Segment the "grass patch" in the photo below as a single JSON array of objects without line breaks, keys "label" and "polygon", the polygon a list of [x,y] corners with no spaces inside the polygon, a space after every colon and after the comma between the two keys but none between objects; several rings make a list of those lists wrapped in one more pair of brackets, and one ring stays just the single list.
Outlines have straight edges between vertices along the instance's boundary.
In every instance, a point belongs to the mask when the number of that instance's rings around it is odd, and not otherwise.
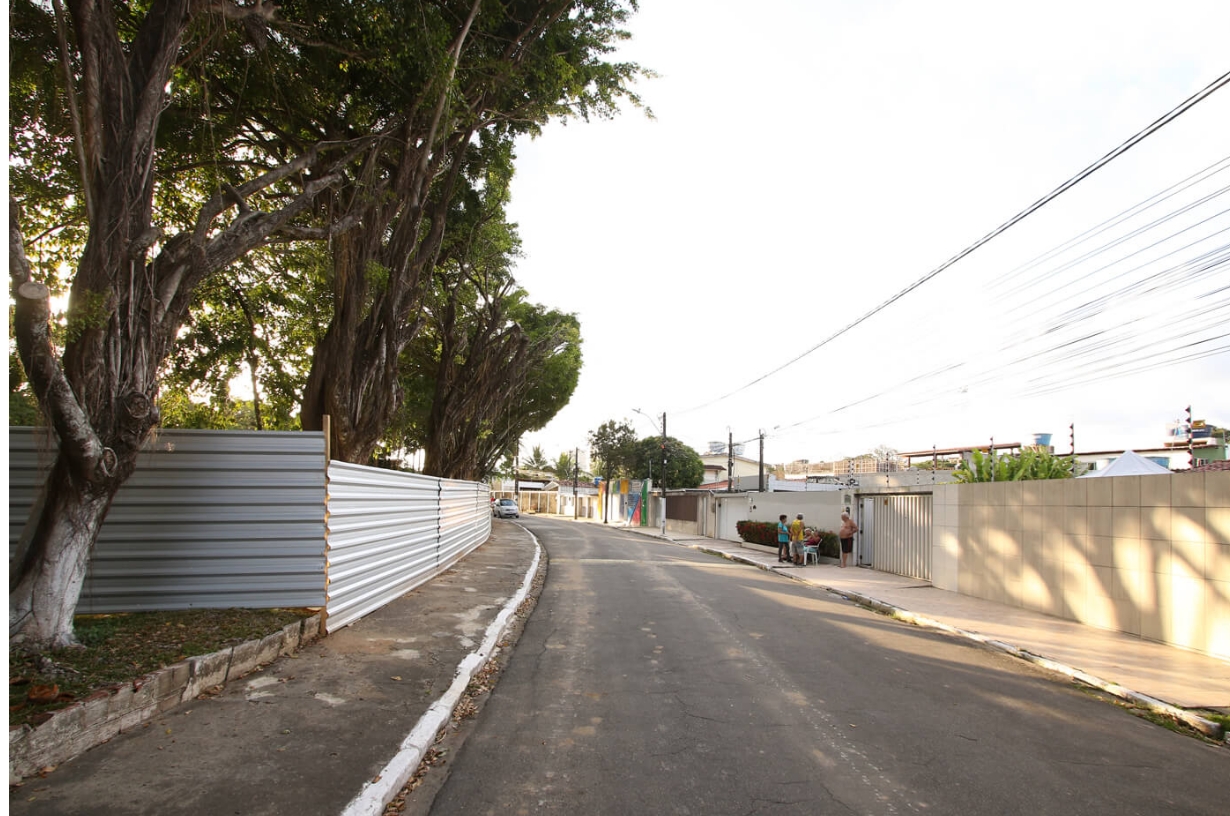
[{"label": "grass patch", "polygon": [[23,650],[20,645],[9,645],[10,685],[10,726],[44,722],[51,713],[95,692],[128,682],[156,670],[194,656],[207,654],[250,640],[266,637],[287,625],[313,614],[311,609],[222,609],[218,610],[193,610],[76,616],[73,628],[82,646],[39,654]]}]

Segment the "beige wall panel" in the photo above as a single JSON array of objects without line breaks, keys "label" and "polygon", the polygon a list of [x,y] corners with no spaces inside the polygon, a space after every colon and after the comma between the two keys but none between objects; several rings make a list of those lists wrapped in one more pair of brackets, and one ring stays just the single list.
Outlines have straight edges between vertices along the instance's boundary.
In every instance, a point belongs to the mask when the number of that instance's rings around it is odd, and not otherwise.
[{"label": "beige wall panel", "polygon": [[1141,508],[1141,538],[1163,541],[1169,541],[1172,533],[1172,512],[1170,506],[1152,506]]},{"label": "beige wall panel", "polygon": [[1144,567],[1143,562],[1141,540],[1137,538],[1116,537],[1113,544],[1114,552],[1114,568],[1136,571],[1142,571]]},{"label": "beige wall panel", "polygon": [[1112,509],[1112,534],[1117,538],[1129,538],[1138,539],[1142,536],[1141,529],[1141,510],[1139,506],[1126,507],[1118,506]]},{"label": "beige wall panel", "polygon": [[1086,485],[1088,497],[1087,504],[1090,508],[1097,507],[1109,507],[1113,505],[1113,491],[1112,478],[1092,478],[1080,480]]},{"label": "beige wall panel", "polygon": [[1132,507],[1136,508],[1140,507],[1141,491],[1140,482],[1141,476],[1124,476],[1105,479],[1112,483],[1112,496],[1113,506],[1120,507]]},{"label": "beige wall panel", "polygon": [[1180,541],[1204,542],[1206,538],[1206,512],[1204,508],[1174,507],[1172,511],[1171,540]]},{"label": "beige wall panel", "polygon": [[1230,508],[1230,472],[1211,472],[1205,474],[1205,506],[1209,508]]},{"label": "beige wall panel", "polygon": [[1199,650],[1206,649],[1205,598],[1205,581],[1177,574],[1172,576],[1171,627],[1170,642],[1183,647]]},{"label": "beige wall panel", "polygon": [[1172,476],[1165,475],[1140,476],[1140,503],[1142,507],[1169,507],[1171,503],[1171,488]]},{"label": "beige wall panel", "polygon": [[1230,544],[1230,508],[1220,507],[1211,507],[1205,510],[1206,524],[1206,542],[1218,544]]},{"label": "beige wall panel", "polygon": [[1171,503],[1172,507],[1202,508],[1206,506],[1205,501],[1205,474],[1201,473],[1174,474],[1171,489]]},{"label": "beige wall panel", "polygon": [[1230,581],[1216,581],[1206,582],[1206,610],[1208,625],[1206,636],[1207,650],[1210,654],[1230,660]]}]

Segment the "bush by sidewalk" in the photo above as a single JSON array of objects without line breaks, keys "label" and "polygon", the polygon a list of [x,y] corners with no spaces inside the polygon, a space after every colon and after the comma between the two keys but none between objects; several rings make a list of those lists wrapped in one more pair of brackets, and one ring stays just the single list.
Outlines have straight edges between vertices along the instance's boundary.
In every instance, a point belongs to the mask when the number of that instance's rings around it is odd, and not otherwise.
[{"label": "bush by sidewalk", "polygon": [[[750,543],[772,547],[777,547],[777,527],[775,523],[745,520],[736,522],[736,530],[743,541]],[[818,549],[819,555],[836,558],[840,557],[840,542],[835,532],[820,530],[821,539]]]}]

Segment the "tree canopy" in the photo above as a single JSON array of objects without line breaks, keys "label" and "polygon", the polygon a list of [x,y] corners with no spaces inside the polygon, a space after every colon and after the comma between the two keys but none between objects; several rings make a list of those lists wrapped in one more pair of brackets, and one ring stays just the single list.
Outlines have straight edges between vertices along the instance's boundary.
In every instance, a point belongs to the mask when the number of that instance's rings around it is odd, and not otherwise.
[{"label": "tree canopy", "polygon": [[634,429],[625,421],[608,420],[589,433],[588,440],[596,474],[608,483],[618,476],[635,475],[634,469],[637,439]]},{"label": "tree canopy", "polygon": [[659,487],[664,485],[669,489],[689,489],[698,487],[704,480],[704,465],[698,453],[692,448],[676,438],[667,436],[665,448],[666,468],[665,481],[662,475],[663,446],[662,438],[658,436],[641,440],[635,444],[631,470],[637,476],[647,476],[652,472],[655,485]]},{"label": "tree canopy", "polygon": [[[492,177],[509,172],[512,140],[556,118],[611,116],[621,102],[639,103],[631,88],[640,67],[609,60],[634,0],[415,0],[301,3],[157,0],[135,5],[104,0],[67,0],[65,5],[16,0],[10,5],[10,267],[13,338],[28,387],[60,441],[57,460],[16,550],[10,582],[10,631],[35,644],[71,645],[71,616],[100,523],[160,415],[159,384],[175,368],[178,387],[215,389],[240,360],[254,372],[253,422],[264,427],[293,420],[288,386],[276,369],[295,366],[293,348],[313,350],[298,417],[309,430],[331,415],[334,453],[350,461],[368,461],[401,405],[402,354],[426,324],[419,312],[463,242],[446,229],[451,217],[465,219],[464,196],[482,196]],[[569,320],[523,303],[506,307],[505,338],[518,347],[534,346],[533,323],[543,348],[569,347],[579,367],[579,343],[560,340]],[[468,442],[461,462],[495,463],[500,453]],[[52,318],[51,296],[68,291],[67,319],[59,327]],[[531,427],[552,403],[530,387]],[[444,424],[432,431],[446,437],[459,426]],[[481,439],[497,435],[489,424],[474,434]]]}]

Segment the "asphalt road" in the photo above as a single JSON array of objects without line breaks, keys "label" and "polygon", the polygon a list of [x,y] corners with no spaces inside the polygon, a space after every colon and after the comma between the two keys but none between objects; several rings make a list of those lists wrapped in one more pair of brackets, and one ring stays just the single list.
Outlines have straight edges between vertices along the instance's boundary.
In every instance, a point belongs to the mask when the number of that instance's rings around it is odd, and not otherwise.
[{"label": "asphalt road", "polygon": [[1230,752],[1150,724],[1013,658],[961,641],[896,622],[780,576],[612,528],[530,518],[521,521],[540,538],[550,558],[546,584],[502,677],[463,745],[443,768],[448,774],[430,807],[433,814],[893,814],[1225,814]]}]

